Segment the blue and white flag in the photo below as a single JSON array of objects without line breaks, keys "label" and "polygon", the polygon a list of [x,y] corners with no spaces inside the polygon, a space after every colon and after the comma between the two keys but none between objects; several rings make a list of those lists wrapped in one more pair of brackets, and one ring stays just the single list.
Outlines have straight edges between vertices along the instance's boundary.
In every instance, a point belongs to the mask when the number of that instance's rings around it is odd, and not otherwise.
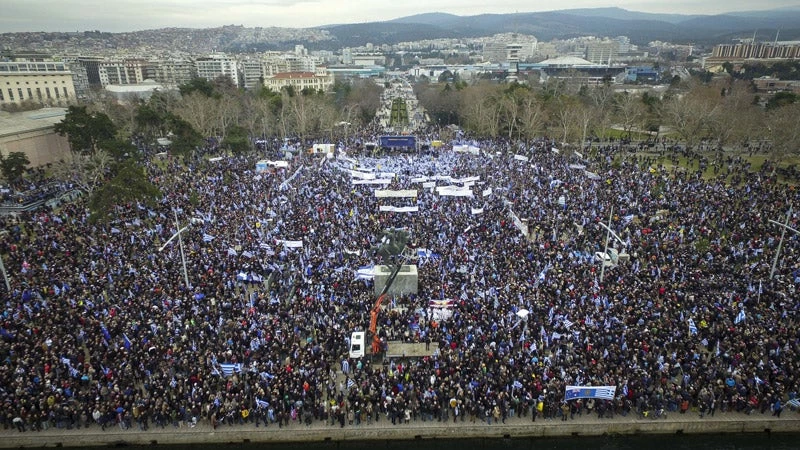
[{"label": "blue and white flag", "polygon": [[203,241],[206,242],[211,242],[215,237],[209,234],[204,234],[203,237]]},{"label": "blue and white flag", "polygon": [[347,384],[347,388],[349,389],[356,385],[353,379],[348,379]]},{"label": "blue and white flag", "polygon": [[567,386],[565,392],[565,400],[581,399],[582,398],[591,399],[589,398],[611,400],[615,397],[616,386]]},{"label": "blue and white flag", "polygon": [[220,363],[220,367],[224,376],[231,376],[234,372],[241,373],[241,363]]},{"label": "blue and white flag", "polygon": [[257,397],[255,398],[257,408],[261,409],[263,408],[267,408],[269,407],[269,403],[266,401],[262,400]]},{"label": "blue and white flag", "polygon": [[512,383],[512,387],[516,389],[519,389],[523,387],[522,383],[521,383],[517,380],[516,380]]},{"label": "blue and white flag", "polygon": [[129,339],[126,334],[123,334],[123,340],[124,348],[129,351],[132,345],[131,341]]},{"label": "blue and white flag", "polygon": [[746,314],[744,309],[741,309],[734,320],[735,325],[736,324],[738,324],[741,322],[745,321],[746,317]]},{"label": "blue and white flag", "polygon": [[693,320],[694,319],[689,318],[688,321],[689,331],[690,335],[693,335],[698,333],[698,330]]}]

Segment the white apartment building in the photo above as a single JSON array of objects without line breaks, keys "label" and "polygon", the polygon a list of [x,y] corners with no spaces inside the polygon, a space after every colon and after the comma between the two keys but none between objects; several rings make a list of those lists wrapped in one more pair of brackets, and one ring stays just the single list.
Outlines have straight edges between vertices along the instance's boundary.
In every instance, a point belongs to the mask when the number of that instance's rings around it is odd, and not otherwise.
[{"label": "white apartment building", "polygon": [[221,76],[225,76],[231,79],[232,83],[239,88],[239,77],[236,59],[220,54],[212,54],[210,56],[196,59],[195,64],[198,76],[211,81]]},{"label": "white apartment building", "polygon": [[142,59],[125,59],[121,61],[106,61],[100,62],[98,70],[101,86],[105,87],[109,85],[123,85],[140,84],[145,78],[145,74],[147,65],[147,61]]},{"label": "white apartment building", "polygon": [[187,59],[161,59],[159,60],[153,60],[149,61],[147,73],[147,78],[154,80],[166,88],[176,88],[181,85],[190,82],[196,75],[195,63]]},{"label": "white apartment building", "polygon": [[334,83],[334,75],[324,67],[319,67],[313,72],[285,72],[265,77],[264,85],[277,93],[284,87],[291,86],[297,91],[301,91],[305,89],[328,91],[331,89]]},{"label": "white apartment building", "polygon": [[259,88],[263,86],[262,79],[264,74],[263,70],[262,61],[259,59],[243,59],[238,61],[239,82],[239,86],[249,89]]},{"label": "white apartment building", "polygon": [[30,101],[44,105],[66,105],[75,100],[76,96],[72,74],[63,62],[48,61],[44,62],[6,62],[0,61],[0,106],[14,103],[18,104],[24,101]]}]

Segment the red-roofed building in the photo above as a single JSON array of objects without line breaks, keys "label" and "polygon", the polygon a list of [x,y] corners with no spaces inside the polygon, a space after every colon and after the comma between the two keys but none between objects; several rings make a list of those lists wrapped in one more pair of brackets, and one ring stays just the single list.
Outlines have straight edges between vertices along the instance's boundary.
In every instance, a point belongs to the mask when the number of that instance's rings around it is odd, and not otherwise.
[{"label": "red-roofed building", "polygon": [[264,81],[265,86],[276,92],[281,90],[284,86],[293,86],[295,90],[300,91],[306,88],[316,90],[329,91],[332,87],[334,83],[334,78],[332,73],[328,72],[326,67],[319,67],[313,72],[285,72],[266,77]]}]

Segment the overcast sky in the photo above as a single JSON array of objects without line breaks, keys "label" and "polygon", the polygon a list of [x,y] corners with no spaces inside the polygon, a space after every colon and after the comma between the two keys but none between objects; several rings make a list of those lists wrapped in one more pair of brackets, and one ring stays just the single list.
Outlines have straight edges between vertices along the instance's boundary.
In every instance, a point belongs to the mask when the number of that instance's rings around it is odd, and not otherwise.
[{"label": "overcast sky", "polygon": [[799,0],[770,0],[758,2],[751,0],[673,0],[565,0],[556,2],[537,0],[356,0],[77,0],[0,0],[0,32],[25,31],[73,31],[96,30],[116,32],[169,27],[185,27],[200,28],[234,24],[251,27],[258,26],[267,27],[274,26],[298,28],[341,23],[355,23],[387,20],[421,13],[442,12],[465,16],[487,13],[507,13],[543,11],[561,9],[617,6],[633,11],[690,14],[715,14],[735,11],[764,10],[797,5]]}]

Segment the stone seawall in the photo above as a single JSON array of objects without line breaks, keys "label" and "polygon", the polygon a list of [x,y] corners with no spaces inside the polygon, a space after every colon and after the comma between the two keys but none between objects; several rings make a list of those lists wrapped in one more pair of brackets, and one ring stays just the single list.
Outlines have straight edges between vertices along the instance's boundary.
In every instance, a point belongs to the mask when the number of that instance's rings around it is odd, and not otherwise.
[{"label": "stone seawall", "polygon": [[713,418],[700,419],[697,415],[673,415],[668,419],[645,420],[632,418],[598,419],[583,416],[566,422],[558,420],[538,420],[535,424],[524,418],[512,418],[505,424],[488,425],[482,421],[449,423],[416,421],[409,424],[392,425],[386,420],[368,425],[339,427],[316,423],[311,426],[305,426],[295,423],[283,428],[273,425],[257,428],[252,424],[219,427],[215,430],[208,426],[154,429],[143,432],[136,429],[122,430],[115,428],[103,431],[97,426],[80,430],[51,430],[36,432],[0,431],[0,448],[43,447],[88,447],[95,446],[216,444],[242,443],[380,441],[395,440],[493,438],[513,438],[646,435],[723,433],[800,433],[800,414],[788,412],[784,417],[774,418],[768,415],[744,416],[740,414],[719,414]]}]

